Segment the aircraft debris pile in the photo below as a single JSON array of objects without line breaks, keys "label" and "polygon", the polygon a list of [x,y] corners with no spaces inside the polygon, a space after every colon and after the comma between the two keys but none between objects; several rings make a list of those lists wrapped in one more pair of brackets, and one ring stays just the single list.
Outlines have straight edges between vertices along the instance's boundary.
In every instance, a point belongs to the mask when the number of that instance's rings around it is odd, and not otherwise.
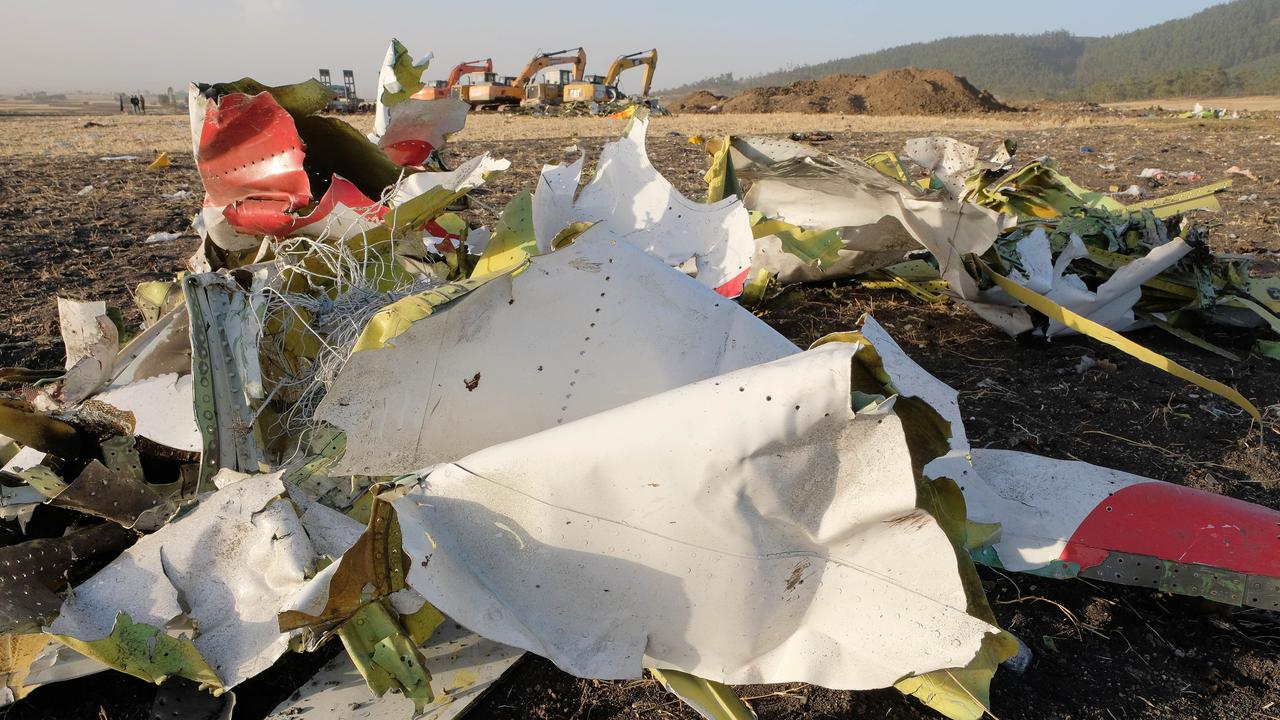
[{"label": "aircraft debris pile", "polygon": [[[1012,336],[1029,333],[1046,337],[1077,332],[1094,337],[1225,397],[1256,418],[1258,409],[1233,390],[1190,371],[1116,334],[1154,324],[1202,348],[1230,358],[1238,356],[1209,342],[1197,330],[1212,325],[1244,329],[1256,337],[1254,352],[1274,358],[1280,323],[1280,279],[1251,276],[1251,256],[1216,254],[1207,249],[1209,226],[1201,217],[1221,210],[1215,194],[1232,186],[1227,179],[1172,196],[1126,205],[1112,197],[1077,186],[1046,157],[1017,166],[1011,141],[990,159],[981,160],[977,148],[945,137],[909,140],[902,155],[887,150],[862,160],[838,157],[786,139],[717,138],[707,143],[714,162],[708,174],[715,195],[740,193],[739,181],[751,183],[742,197],[753,217],[756,244],[749,297],[758,298],[772,285],[856,277],[870,287],[894,287],[931,302],[955,299]],[[926,171],[914,182],[906,165]]]},{"label": "aircraft debris pile", "polygon": [[803,681],[843,690],[894,686],[952,718],[979,718],[989,706],[988,681],[1020,647],[991,614],[974,563],[1060,578],[1088,577],[1270,609],[1280,607],[1279,511],[1087,464],[969,447],[955,391],[917,366],[871,316],[800,349],[733,300],[781,283],[892,269],[922,245],[937,273],[927,293],[951,293],[1012,332],[1060,333],[1082,316],[1112,328],[1191,309],[1213,316],[1257,302],[1241,260],[1208,257],[1194,230],[1172,223],[1168,206],[1118,210],[1081,192],[1044,162],[1011,172],[1008,157],[980,163],[955,142],[931,142],[910,152],[940,188],[915,187],[893,155],[848,162],[793,143],[739,138],[716,140],[707,201],[686,198],[653,168],[644,149],[648,114],[637,110],[622,137],[603,148],[590,181],[580,187],[584,159],[544,167],[535,190],[518,193],[491,228],[470,226],[452,207],[510,164],[481,154],[448,171],[435,153],[466,116],[456,100],[415,98],[423,67],[394,42],[381,73],[375,132],[366,138],[341,120],[320,116],[328,91],[314,83],[270,88],[249,80],[191,87],[192,148],[206,189],[200,249],[174,281],[143,283],[134,297],[147,323],[131,329],[104,303],[58,300],[68,363],[63,370],[4,369],[0,430],[15,441],[3,471],[0,504],[13,532],[0,580],[11,699],[40,684],[107,667],[158,683],[184,681],[224,697],[289,651],[313,649],[337,636],[347,652],[292,703],[327,708],[365,682],[385,716],[455,717],[524,650],[584,678],[654,677],[708,718],[752,717],[726,684]]}]

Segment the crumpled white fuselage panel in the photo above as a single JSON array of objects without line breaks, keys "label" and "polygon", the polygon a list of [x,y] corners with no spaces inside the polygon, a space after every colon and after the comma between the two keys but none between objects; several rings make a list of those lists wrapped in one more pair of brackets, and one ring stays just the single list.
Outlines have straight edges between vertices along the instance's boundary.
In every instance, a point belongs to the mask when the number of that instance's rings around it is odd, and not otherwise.
[{"label": "crumpled white fuselage panel", "polygon": [[623,137],[604,146],[599,157],[595,175],[574,199],[582,164],[581,158],[569,165],[545,166],[534,194],[534,222],[539,251],[548,252],[557,233],[575,222],[595,222],[674,268],[693,258],[696,264],[698,282],[713,289],[730,284],[748,271],[755,246],[748,213],[739,198],[731,197],[711,204],[694,201],[684,196],[654,168],[647,155],[645,140],[648,118],[635,117]]},{"label": "crumpled white fuselage panel", "polygon": [[846,689],[884,687],[907,675],[967,664],[986,633],[997,630],[968,614],[952,545],[932,517],[915,507],[916,487],[900,421],[887,405],[859,415],[850,410],[852,345],[834,344],[774,362],[715,377],[479,452],[430,472],[409,494],[394,501],[411,564],[407,582],[448,615],[487,638],[537,652],[575,675],[600,678],[637,678],[645,666],[673,668],[729,684],[800,681]]},{"label": "crumpled white fuselage panel", "polygon": [[521,273],[494,278],[392,340],[390,347],[354,352],[319,407],[315,416],[348,432],[347,452],[333,474],[399,475],[451,460],[496,443],[517,438],[688,383],[795,353],[795,346],[738,305],[715,294],[601,228],[592,227],[567,248],[533,259]]},{"label": "crumpled white fuselage panel", "polygon": [[806,681],[837,688],[884,687],[909,674],[966,665],[991,627],[967,614],[954,550],[934,520],[916,508],[916,485],[901,425],[890,404],[856,415],[851,410],[852,345],[834,345],[805,353],[746,311],[598,227],[557,252],[533,258],[520,273],[495,279],[414,324],[387,347],[354,354],[317,413],[349,433],[344,472],[396,475],[438,465],[395,503],[411,567],[407,582],[436,606],[484,637],[542,654],[570,672],[593,678],[637,677],[645,665],[675,669],[730,683]]},{"label": "crumpled white fuselage panel", "polygon": [[248,476],[204,497],[194,510],[142,539],[101,571],[73,590],[49,631],[90,642],[109,636],[120,612],[127,613],[133,622],[167,630],[187,626],[184,617],[193,621],[198,630],[193,644],[228,688],[269,668],[288,648],[289,636],[280,632],[276,616],[286,600],[305,586],[305,570],[316,554],[295,509],[284,495],[281,473]]}]

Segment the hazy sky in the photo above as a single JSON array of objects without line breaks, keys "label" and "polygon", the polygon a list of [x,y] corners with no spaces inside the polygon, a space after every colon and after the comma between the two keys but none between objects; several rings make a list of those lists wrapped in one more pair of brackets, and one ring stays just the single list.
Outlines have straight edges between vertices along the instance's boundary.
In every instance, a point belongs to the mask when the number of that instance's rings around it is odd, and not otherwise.
[{"label": "hazy sky", "polygon": [[[416,55],[435,53],[427,78],[442,78],[457,61],[492,56],[498,73],[515,75],[534,53],[584,45],[588,54],[588,72],[602,74],[616,55],[657,47],[661,56],[654,87],[668,87],[730,70],[739,76],[842,57],[905,43],[975,33],[1035,33],[1063,28],[1084,35],[1111,35],[1194,13],[1219,2],[1212,0],[1073,0],[1069,2],[991,2],[848,0],[739,0],[719,3],[667,0],[544,3],[526,2],[345,0],[242,0],[203,2],[164,0],[0,0],[5,39],[0,44],[0,92],[159,90],[184,87],[187,81],[226,81],[248,75],[271,85],[311,78],[319,67],[354,70],[360,95],[370,98],[378,67],[390,37],[398,37]],[[640,71],[624,76],[624,90],[637,85]]]}]

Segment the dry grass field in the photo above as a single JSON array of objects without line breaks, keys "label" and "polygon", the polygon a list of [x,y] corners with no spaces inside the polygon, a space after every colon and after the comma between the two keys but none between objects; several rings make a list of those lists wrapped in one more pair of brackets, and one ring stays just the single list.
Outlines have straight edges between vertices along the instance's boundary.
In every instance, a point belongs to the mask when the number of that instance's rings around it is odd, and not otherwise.
[{"label": "dry grass field", "polygon": [[[802,346],[825,333],[848,328],[862,312],[873,312],[923,367],[957,388],[975,446],[1018,449],[1092,462],[1280,508],[1280,364],[1255,358],[1233,363],[1150,330],[1133,337],[1203,374],[1228,382],[1269,412],[1267,426],[1226,414],[1191,387],[1095,342],[1080,338],[1034,343],[1011,340],[957,306],[925,305],[904,294],[864,291],[851,282],[791,289],[759,310],[760,317]],[[128,306],[128,291],[139,281],[171,277],[196,244],[186,225],[202,201],[201,183],[191,158],[187,118],[179,115],[113,115],[0,118],[0,365],[53,365],[61,362],[54,299],[58,294]],[[1276,615],[1085,581],[1059,581],[982,571],[999,622],[1030,645],[1036,658],[1024,675],[1002,670],[993,687],[993,713],[1002,720],[1171,718],[1280,719],[1280,619]],[[991,151],[1005,138],[1017,139],[1023,160],[1050,154],[1077,183],[1101,189],[1139,184],[1155,196],[1228,177],[1235,179],[1211,232],[1214,250],[1253,254],[1262,273],[1280,274],[1280,119],[1201,121],[1143,119],[1115,111],[1061,110],[946,118],[815,115],[695,115],[657,118],[650,127],[649,150],[656,167],[687,194],[701,194],[706,155],[687,136],[827,131],[834,137],[820,146],[831,153],[860,157],[926,134],[948,134]],[[537,659],[526,659],[494,688],[471,717],[593,720],[697,717],[651,682],[614,683],[578,680]],[[590,158],[624,123],[598,118],[543,119],[492,114],[473,116],[446,151],[450,165],[484,151],[513,160],[512,172],[478,194],[474,220],[493,223],[487,212],[533,182],[543,163],[562,161],[565,146],[582,144]],[[852,693],[789,685],[741,689],[761,718],[928,718],[936,715],[892,691]],[[148,718],[153,687],[115,674],[42,689],[3,713],[5,718]],[[302,681],[296,659],[238,689],[237,719],[260,717]],[[1194,172],[1204,179],[1149,183],[1137,176],[1145,167]],[[163,150],[175,158],[168,172],[147,171],[145,164]],[[148,244],[143,239],[159,231],[186,233],[177,241]],[[1077,368],[1085,356],[1105,361],[1082,373]],[[1243,338],[1214,337],[1215,341],[1237,349]],[[1225,174],[1236,166],[1257,179]],[[100,159],[134,154],[138,161]]]}]

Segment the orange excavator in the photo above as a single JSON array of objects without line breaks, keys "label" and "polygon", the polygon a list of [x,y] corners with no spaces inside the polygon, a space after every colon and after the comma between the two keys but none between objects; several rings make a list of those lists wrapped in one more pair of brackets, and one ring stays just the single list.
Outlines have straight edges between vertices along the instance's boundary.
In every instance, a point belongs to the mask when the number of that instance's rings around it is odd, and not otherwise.
[{"label": "orange excavator", "polygon": [[645,98],[649,93],[657,63],[657,49],[620,56],[614,60],[604,78],[597,75],[589,76],[583,81],[574,82],[565,86],[563,98],[567,102],[608,102],[624,97],[617,85],[618,79],[623,72],[635,67],[644,66],[643,87],[640,96]]},{"label": "orange excavator", "polygon": [[472,73],[493,73],[493,67],[492,58],[482,60],[468,61],[459,64],[452,69],[447,80],[428,81],[421,90],[416,93],[411,97],[428,100],[447,98],[455,87],[463,87],[458,85],[460,79],[465,75]]},{"label": "orange excavator", "polygon": [[536,74],[549,67],[568,64],[573,66],[572,81],[581,81],[584,75],[586,64],[586,55],[583,48],[579,48],[539,54],[532,59],[518,76],[499,79],[491,73],[486,73],[484,83],[470,85],[467,100],[473,107],[490,107],[498,105],[519,103],[528,99],[531,92],[535,97],[535,102],[546,104],[557,104],[560,99],[563,83],[534,83]]}]

